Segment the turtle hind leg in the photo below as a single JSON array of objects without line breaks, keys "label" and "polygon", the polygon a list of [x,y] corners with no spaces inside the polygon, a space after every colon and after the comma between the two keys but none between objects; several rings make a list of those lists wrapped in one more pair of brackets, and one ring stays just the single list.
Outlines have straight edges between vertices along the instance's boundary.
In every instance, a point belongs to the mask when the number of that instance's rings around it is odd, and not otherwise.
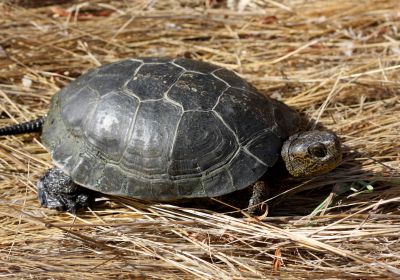
[{"label": "turtle hind leg", "polygon": [[60,211],[76,212],[76,210],[90,206],[94,201],[95,196],[93,191],[84,188],[74,183],[71,178],[60,169],[58,168],[53,168],[46,171],[46,172],[39,180],[37,184],[38,190],[38,199],[42,206]]},{"label": "turtle hind leg", "polygon": [[269,198],[269,194],[270,194],[269,188],[266,182],[262,180],[256,182],[251,186],[252,190],[252,194],[249,200],[248,209],[248,213],[253,216],[261,215],[262,214],[266,211],[266,207],[267,205],[265,201]]}]

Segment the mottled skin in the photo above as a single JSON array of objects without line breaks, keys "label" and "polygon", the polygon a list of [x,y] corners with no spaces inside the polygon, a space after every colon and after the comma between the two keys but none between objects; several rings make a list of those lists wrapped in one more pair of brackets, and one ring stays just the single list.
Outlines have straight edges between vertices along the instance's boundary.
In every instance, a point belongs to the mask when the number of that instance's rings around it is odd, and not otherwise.
[{"label": "mottled skin", "polygon": [[[284,104],[261,94],[252,86],[232,72],[211,64],[188,59],[146,58],[142,59],[129,59],[106,65],[88,72],[77,79],[54,96],[43,127],[42,140],[51,153],[53,161],[58,168],[47,173],[38,184],[41,203],[50,208],[73,210],[86,204],[69,201],[82,197],[77,194],[76,184],[101,193],[127,196],[156,201],[169,201],[178,199],[222,196],[248,187],[264,175],[282,156],[290,173],[295,176],[314,175],[334,169],[341,159],[340,144],[334,133],[317,131],[303,133],[301,129],[302,120],[299,114]],[[267,197],[268,183],[257,183],[250,201],[250,212],[255,213],[258,205]],[[59,173],[69,177],[73,188],[57,179]]]},{"label": "mottled skin", "polygon": [[58,168],[52,168],[45,173],[38,182],[38,199],[42,206],[44,206],[61,211],[65,211],[74,212],[78,209],[88,207],[94,202],[95,194],[90,190],[79,186],[72,181],[71,177]]},{"label": "mottled skin", "polygon": [[303,177],[312,176],[329,172],[339,164],[342,158],[341,148],[339,140],[337,136],[331,132],[327,131],[306,131],[292,135],[284,144],[282,148],[281,155],[285,163],[286,168],[291,175],[295,177]]}]

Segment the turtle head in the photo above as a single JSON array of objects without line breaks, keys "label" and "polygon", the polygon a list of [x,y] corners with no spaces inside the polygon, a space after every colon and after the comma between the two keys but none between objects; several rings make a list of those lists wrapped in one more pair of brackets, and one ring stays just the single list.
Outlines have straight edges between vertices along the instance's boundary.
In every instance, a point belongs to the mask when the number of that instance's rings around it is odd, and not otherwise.
[{"label": "turtle head", "polygon": [[340,141],[334,133],[327,131],[307,131],[294,134],[285,141],[282,148],[281,154],[287,169],[292,176],[299,177],[311,176],[325,173],[335,168],[341,161],[342,157]]}]

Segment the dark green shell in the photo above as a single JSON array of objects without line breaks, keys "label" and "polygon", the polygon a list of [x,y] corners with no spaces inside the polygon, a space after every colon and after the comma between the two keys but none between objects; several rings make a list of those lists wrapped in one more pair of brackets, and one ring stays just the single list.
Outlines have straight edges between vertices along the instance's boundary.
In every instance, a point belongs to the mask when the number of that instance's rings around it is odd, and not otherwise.
[{"label": "dark green shell", "polygon": [[189,197],[210,197],[222,195],[245,188],[262,176],[278,159],[283,141],[298,130],[299,118],[298,114],[285,105],[258,93],[252,86],[232,72],[211,64],[187,59],[148,58],[144,59],[129,59],[109,64],[84,74],[54,96],[43,130],[42,138],[44,144],[50,151],[55,164],[72,177],[75,182],[88,188],[105,193],[122,195],[152,200],[171,200]]}]

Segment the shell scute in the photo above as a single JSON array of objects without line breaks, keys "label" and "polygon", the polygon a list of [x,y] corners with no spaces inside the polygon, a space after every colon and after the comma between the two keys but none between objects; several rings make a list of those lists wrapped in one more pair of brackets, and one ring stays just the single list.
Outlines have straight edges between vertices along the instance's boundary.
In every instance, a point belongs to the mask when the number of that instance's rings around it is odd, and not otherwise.
[{"label": "shell scute", "polygon": [[140,100],[157,99],[163,98],[164,94],[168,91],[172,84],[174,84],[184,70],[169,63],[165,63],[163,64],[146,64],[142,65],[135,75],[132,77],[126,85],[127,90],[140,98]]},{"label": "shell scute", "polygon": [[89,115],[89,119],[85,124],[84,130],[87,141],[96,147],[105,154],[112,160],[117,160],[121,157],[126,145],[126,143],[130,126],[134,119],[135,113],[140,103],[136,99],[120,93],[118,92],[113,92],[113,93],[103,96],[95,108],[93,113]]},{"label": "shell scute", "polygon": [[221,81],[217,79],[211,75],[205,75],[193,72],[185,72],[179,79],[172,87],[168,92],[168,96],[175,101],[183,106],[184,110],[211,110],[216,103],[218,98],[227,87],[227,85]]}]

